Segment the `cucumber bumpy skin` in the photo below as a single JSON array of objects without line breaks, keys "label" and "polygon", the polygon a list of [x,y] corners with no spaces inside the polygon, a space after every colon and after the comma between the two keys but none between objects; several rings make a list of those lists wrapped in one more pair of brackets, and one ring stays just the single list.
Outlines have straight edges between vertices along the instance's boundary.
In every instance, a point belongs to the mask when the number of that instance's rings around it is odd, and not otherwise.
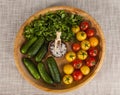
[{"label": "cucumber bumpy skin", "polygon": [[40,64],[39,62],[37,67],[38,67],[39,74],[40,72],[41,77],[45,82],[49,84],[53,84],[53,80],[51,78],[48,74],[45,68],[44,63],[40,62]]},{"label": "cucumber bumpy skin", "polygon": [[33,38],[29,40],[22,46],[20,50],[22,54],[26,54],[28,50],[37,39],[37,37],[33,37]]},{"label": "cucumber bumpy skin", "polygon": [[48,57],[46,61],[51,75],[54,81],[54,82],[58,83],[61,82],[61,79],[59,70],[56,62],[54,58],[52,57]]},{"label": "cucumber bumpy skin", "polygon": [[45,39],[43,38],[45,37],[39,37],[36,42],[32,45],[28,51],[27,55],[28,53],[28,57],[32,57],[35,56],[43,44]]},{"label": "cucumber bumpy skin", "polygon": [[39,78],[40,80],[40,75],[36,67],[33,62],[29,59],[27,58],[23,58],[23,62],[28,70],[34,78],[38,80]]}]

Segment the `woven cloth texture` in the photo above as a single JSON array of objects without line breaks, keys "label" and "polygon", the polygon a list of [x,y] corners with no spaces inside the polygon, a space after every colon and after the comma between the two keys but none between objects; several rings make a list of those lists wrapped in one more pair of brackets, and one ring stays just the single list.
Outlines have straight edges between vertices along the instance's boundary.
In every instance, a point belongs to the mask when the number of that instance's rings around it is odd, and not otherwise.
[{"label": "woven cloth texture", "polygon": [[28,83],[20,74],[17,69],[14,61],[13,52],[13,48],[15,37],[22,23],[30,16],[36,12],[47,7],[58,5],[67,5],[79,8],[87,12],[94,18],[95,18],[102,28],[103,30],[106,41],[106,54],[105,56],[103,65],[101,69],[97,74],[93,80],[92,80],[87,84],[81,88],[76,89],[72,91],[60,94],[58,95],[120,95],[120,0],[0,0],[0,95],[56,95],[58,94],[49,93],[42,90],[40,90]]}]

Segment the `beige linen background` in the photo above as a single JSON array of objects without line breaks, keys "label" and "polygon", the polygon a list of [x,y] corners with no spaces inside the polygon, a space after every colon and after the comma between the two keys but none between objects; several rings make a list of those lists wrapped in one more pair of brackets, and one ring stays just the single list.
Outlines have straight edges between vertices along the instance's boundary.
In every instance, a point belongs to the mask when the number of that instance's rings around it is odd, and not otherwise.
[{"label": "beige linen background", "polygon": [[22,23],[30,16],[37,11],[50,6],[59,5],[68,5],[79,8],[84,10],[90,14],[96,19],[103,29],[106,40],[106,54],[103,66],[99,72],[92,81],[91,81],[86,85],[81,88],[75,90],[70,92],[64,93],[58,95],[120,95],[120,0],[0,0],[0,95],[55,95],[57,94],[48,93],[44,91],[38,89],[34,87],[25,80],[23,78],[19,73],[15,65],[13,57],[13,49],[14,41],[16,34],[18,31]]}]

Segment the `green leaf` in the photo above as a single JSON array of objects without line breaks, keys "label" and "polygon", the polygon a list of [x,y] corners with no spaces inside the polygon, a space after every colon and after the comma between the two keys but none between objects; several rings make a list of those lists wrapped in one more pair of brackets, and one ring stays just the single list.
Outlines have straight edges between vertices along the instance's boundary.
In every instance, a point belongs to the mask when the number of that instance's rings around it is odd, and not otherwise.
[{"label": "green leaf", "polygon": [[79,25],[82,20],[83,22],[83,18],[82,16],[69,13],[63,10],[58,10],[55,12],[49,12],[44,15],[41,15],[30,23],[30,24],[25,27],[24,32],[24,34],[23,32],[25,38],[28,39],[32,38],[34,36],[42,36],[46,37],[46,39],[47,41],[54,40],[56,36],[56,31],[61,31],[62,33],[61,37],[63,41],[64,40],[65,41],[69,41],[75,37],[75,33],[74,35],[72,31],[71,32],[71,27],[74,25]]}]

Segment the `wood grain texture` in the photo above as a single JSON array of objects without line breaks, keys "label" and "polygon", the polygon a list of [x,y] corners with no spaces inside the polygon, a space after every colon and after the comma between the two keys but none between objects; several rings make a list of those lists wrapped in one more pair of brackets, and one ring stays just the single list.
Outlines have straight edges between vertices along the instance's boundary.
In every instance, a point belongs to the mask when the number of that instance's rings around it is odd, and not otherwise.
[{"label": "wood grain texture", "polygon": [[[102,30],[99,25],[90,15],[83,11],[79,9],[67,6],[53,6],[55,7],[50,7],[39,11],[33,15],[28,19],[25,22],[21,27],[16,37],[14,45],[14,57],[16,65],[19,71],[25,79],[31,83],[31,84],[40,89],[42,89],[49,92],[64,92],[69,91],[75,89],[84,85],[93,78],[100,69],[102,65],[105,53],[105,41],[104,36]],[[35,19],[34,18],[39,16],[41,13],[42,15],[50,11],[55,11],[58,10],[66,10],[66,11],[80,15],[82,15],[85,19],[89,20],[96,29],[97,31],[96,35],[99,37],[100,43],[99,42],[100,48],[99,57],[98,62],[94,69],[89,75],[84,78],[83,79],[82,81],[74,82],[73,84],[69,85],[67,85],[67,86],[62,83],[60,85],[52,86],[47,84],[43,82],[41,81],[43,80],[36,80],[32,78],[32,77],[26,69],[23,64],[21,58],[22,60],[23,55],[20,52],[20,48],[23,43],[25,40],[22,34],[25,26],[31,22],[31,21]],[[61,67],[61,64],[66,62],[61,61],[60,64],[58,64],[59,67]],[[60,61],[59,59],[58,62]],[[62,68],[58,68],[60,69]]]}]

